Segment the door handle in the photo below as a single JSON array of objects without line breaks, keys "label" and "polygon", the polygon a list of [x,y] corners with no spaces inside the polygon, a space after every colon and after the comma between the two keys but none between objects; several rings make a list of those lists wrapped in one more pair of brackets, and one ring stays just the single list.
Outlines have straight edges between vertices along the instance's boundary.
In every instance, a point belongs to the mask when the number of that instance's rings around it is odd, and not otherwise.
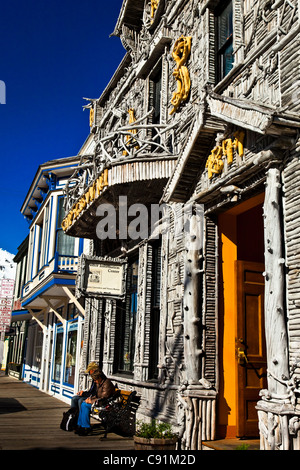
[{"label": "door handle", "polygon": [[238,364],[242,365],[246,365],[244,364],[248,363],[248,359],[244,349],[240,348],[238,348],[237,352],[238,360]]}]

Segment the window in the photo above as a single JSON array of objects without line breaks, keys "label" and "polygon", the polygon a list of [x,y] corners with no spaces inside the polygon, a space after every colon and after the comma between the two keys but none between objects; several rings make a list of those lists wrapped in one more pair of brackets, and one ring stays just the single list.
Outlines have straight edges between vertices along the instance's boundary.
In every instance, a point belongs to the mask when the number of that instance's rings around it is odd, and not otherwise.
[{"label": "window", "polygon": [[69,324],[68,328],[67,339],[66,358],[65,361],[64,382],[70,385],[74,385],[75,368],[76,362],[77,335],[77,322]]},{"label": "window", "polygon": [[24,326],[25,322],[12,322],[9,335],[9,344],[8,361],[19,365],[22,361],[22,356],[24,336]]},{"label": "window", "polygon": [[78,317],[78,312],[76,307],[75,304],[71,303],[69,303],[67,309],[67,321],[72,320],[76,318],[77,315]]},{"label": "window", "polygon": [[65,234],[61,226],[63,220],[65,216],[65,211],[63,205],[65,199],[61,196],[58,200],[58,208],[57,227],[56,250],[59,255],[69,256],[73,256],[74,254],[75,238]]},{"label": "window", "polygon": [[26,281],[27,281],[31,280],[34,275],[33,266],[34,240],[34,227],[32,227],[30,231],[29,245],[28,252],[28,259],[27,270]]},{"label": "window", "polygon": [[52,375],[52,379],[55,381],[59,382],[60,380],[62,361],[63,341],[63,327],[59,327],[57,330],[56,335],[55,345],[54,362]]},{"label": "window", "polygon": [[[153,73],[150,78],[150,108],[153,108],[152,124],[159,124],[161,121],[161,94],[162,76],[161,63]],[[152,140],[159,144],[160,140],[157,135],[157,131],[153,129],[152,134]],[[153,146],[153,150],[155,150],[157,146]]]},{"label": "window", "polygon": [[159,340],[160,309],[161,276],[161,242],[151,246],[152,254],[152,271],[151,294],[150,324],[150,334],[149,357],[149,373],[148,375],[149,379],[158,379],[158,370],[157,366],[159,358],[158,356]]},{"label": "window", "polygon": [[230,1],[224,9],[224,2],[222,2],[222,9],[216,11],[216,38],[217,60],[216,69],[217,67],[217,81],[221,80],[229,73],[233,66],[233,12],[232,1]]},{"label": "window", "polygon": [[159,70],[152,78],[152,105],[154,109],[153,118],[152,122],[155,124],[159,124],[160,123],[161,111],[161,70]]},{"label": "window", "polygon": [[44,209],[42,213],[36,223],[35,228],[35,242],[37,245],[37,257],[34,263],[36,265],[36,269],[33,274],[35,274],[43,268],[47,262],[48,249],[49,235],[49,204],[47,204]]},{"label": "window", "polygon": [[53,326],[54,327],[58,322],[58,318],[53,311],[52,311],[48,313],[48,322],[49,326]]},{"label": "window", "polygon": [[43,265],[42,258],[42,252],[43,234],[43,223],[40,224],[42,225],[38,224],[37,223],[38,239],[38,263],[37,261],[38,267],[38,271],[40,270]]},{"label": "window", "polygon": [[49,203],[45,208],[43,216],[44,216],[42,230],[42,244],[41,249],[40,268],[46,264],[47,262],[47,253],[48,245],[49,215]]},{"label": "window", "polygon": [[36,328],[36,335],[34,349],[33,363],[33,367],[40,369],[41,367],[42,352],[43,340],[43,332],[41,328],[37,325]]},{"label": "window", "polygon": [[133,260],[128,264],[126,299],[125,303],[123,302],[118,302],[117,312],[116,341],[116,345],[117,349],[116,353],[117,365],[117,370],[123,372],[133,372],[135,345],[135,331],[137,307],[137,290],[138,268],[138,260]]}]

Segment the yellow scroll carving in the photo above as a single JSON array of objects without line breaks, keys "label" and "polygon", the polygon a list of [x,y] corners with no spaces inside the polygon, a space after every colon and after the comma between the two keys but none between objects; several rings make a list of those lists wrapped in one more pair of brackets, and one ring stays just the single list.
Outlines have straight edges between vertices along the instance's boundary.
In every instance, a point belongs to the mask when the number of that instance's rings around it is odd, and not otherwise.
[{"label": "yellow scroll carving", "polygon": [[191,50],[191,43],[192,37],[187,37],[181,36],[175,43],[172,54],[173,59],[176,63],[176,67],[173,74],[177,81],[177,89],[172,98],[171,101],[173,108],[170,113],[171,115],[177,110],[181,103],[187,99],[189,94],[191,85],[189,72],[185,64],[189,57]]},{"label": "yellow scroll carving", "polygon": [[158,7],[159,3],[159,0],[151,0],[151,17],[153,20],[156,11]]},{"label": "yellow scroll carving", "polygon": [[242,157],[244,153],[243,143],[244,139],[244,132],[240,131],[237,131],[234,135],[234,141],[232,138],[226,139],[222,142],[223,156],[224,154],[227,158],[227,162],[230,166],[232,164],[233,160],[234,151],[237,151],[240,157]]},{"label": "yellow scroll carving", "polygon": [[222,159],[223,153],[222,147],[220,146],[216,146],[211,152],[210,156],[209,156],[206,164],[206,168],[208,168],[208,178],[210,179],[212,178],[214,174],[218,174],[222,173],[224,167],[224,163]]},{"label": "yellow scroll carving", "polygon": [[[133,135],[137,133],[137,129],[133,129],[130,131],[130,135],[127,135],[126,138],[126,146],[132,145],[132,144],[136,142],[135,139],[132,138],[132,134]],[[128,110],[129,116],[129,124],[131,124],[136,121],[135,112],[133,108],[131,108]],[[128,153],[125,149],[123,152],[123,155],[128,155]],[[140,147],[136,146],[135,148],[137,149]]]},{"label": "yellow scroll carving", "polygon": [[244,131],[238,131],[234,133],[235,140],[234,141],[234,146],[240,157],[243,157],[244,155],[244,141],[245,135]]},{"label": "yellow scroll carving", "polygon": [[229,138],[225,139],[211,151],[211,153],[207,159],[206,168],[208,168],[208,178],[211,179],[214,174],[218,174],[222,173],[224,166],[223,157],[227,157],[227,164],[230,165],[233,163],[234,152],[237,152],[240,157],[243,157],[244,153],[244,141],[245,133],[242,131],[238,131],[233,134],[233,138]]},{"label": "yellow scroll carving", "polygon": [[94,122],[94,117],[95,111],[94,113],[94,108],[90,108],[89,120],[89,124],[91,128],[92,127]]}]

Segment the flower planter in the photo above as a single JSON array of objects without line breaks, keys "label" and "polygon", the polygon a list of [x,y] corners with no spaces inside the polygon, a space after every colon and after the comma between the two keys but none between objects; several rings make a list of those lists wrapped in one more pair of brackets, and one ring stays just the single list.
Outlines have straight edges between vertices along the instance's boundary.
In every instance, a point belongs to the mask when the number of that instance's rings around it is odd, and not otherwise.
[{"label": "flower planter", "polygon": [[175,450],[178,439],[177,437],[171,438],[146,438],[135,436],[134,437],[134,442],[135,450]]}]

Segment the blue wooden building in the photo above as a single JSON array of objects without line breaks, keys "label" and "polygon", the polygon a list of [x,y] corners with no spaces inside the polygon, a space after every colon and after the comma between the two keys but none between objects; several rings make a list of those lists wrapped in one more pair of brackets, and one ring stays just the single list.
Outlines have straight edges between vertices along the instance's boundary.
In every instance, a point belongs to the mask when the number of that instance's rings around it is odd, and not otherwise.
[{"label": "blue wooden building", "polygon": [[39,166],[20,211],[29,222],[28,250],[25,276],[21,297],[21,310],[27,312],[27,342],[24,354],[21,378],[25,381],[48,393],[53,394],[68,403],[73,394],[76,387],[82,337],[82,324],[84,316],[84,309],[74,296],[78,259],[83,249],[83,240],[65,235],[60,226],[65,214],[63,189],[67,180],[72,174],[78,163],[79,157],[70,157],[47,162]]}]

